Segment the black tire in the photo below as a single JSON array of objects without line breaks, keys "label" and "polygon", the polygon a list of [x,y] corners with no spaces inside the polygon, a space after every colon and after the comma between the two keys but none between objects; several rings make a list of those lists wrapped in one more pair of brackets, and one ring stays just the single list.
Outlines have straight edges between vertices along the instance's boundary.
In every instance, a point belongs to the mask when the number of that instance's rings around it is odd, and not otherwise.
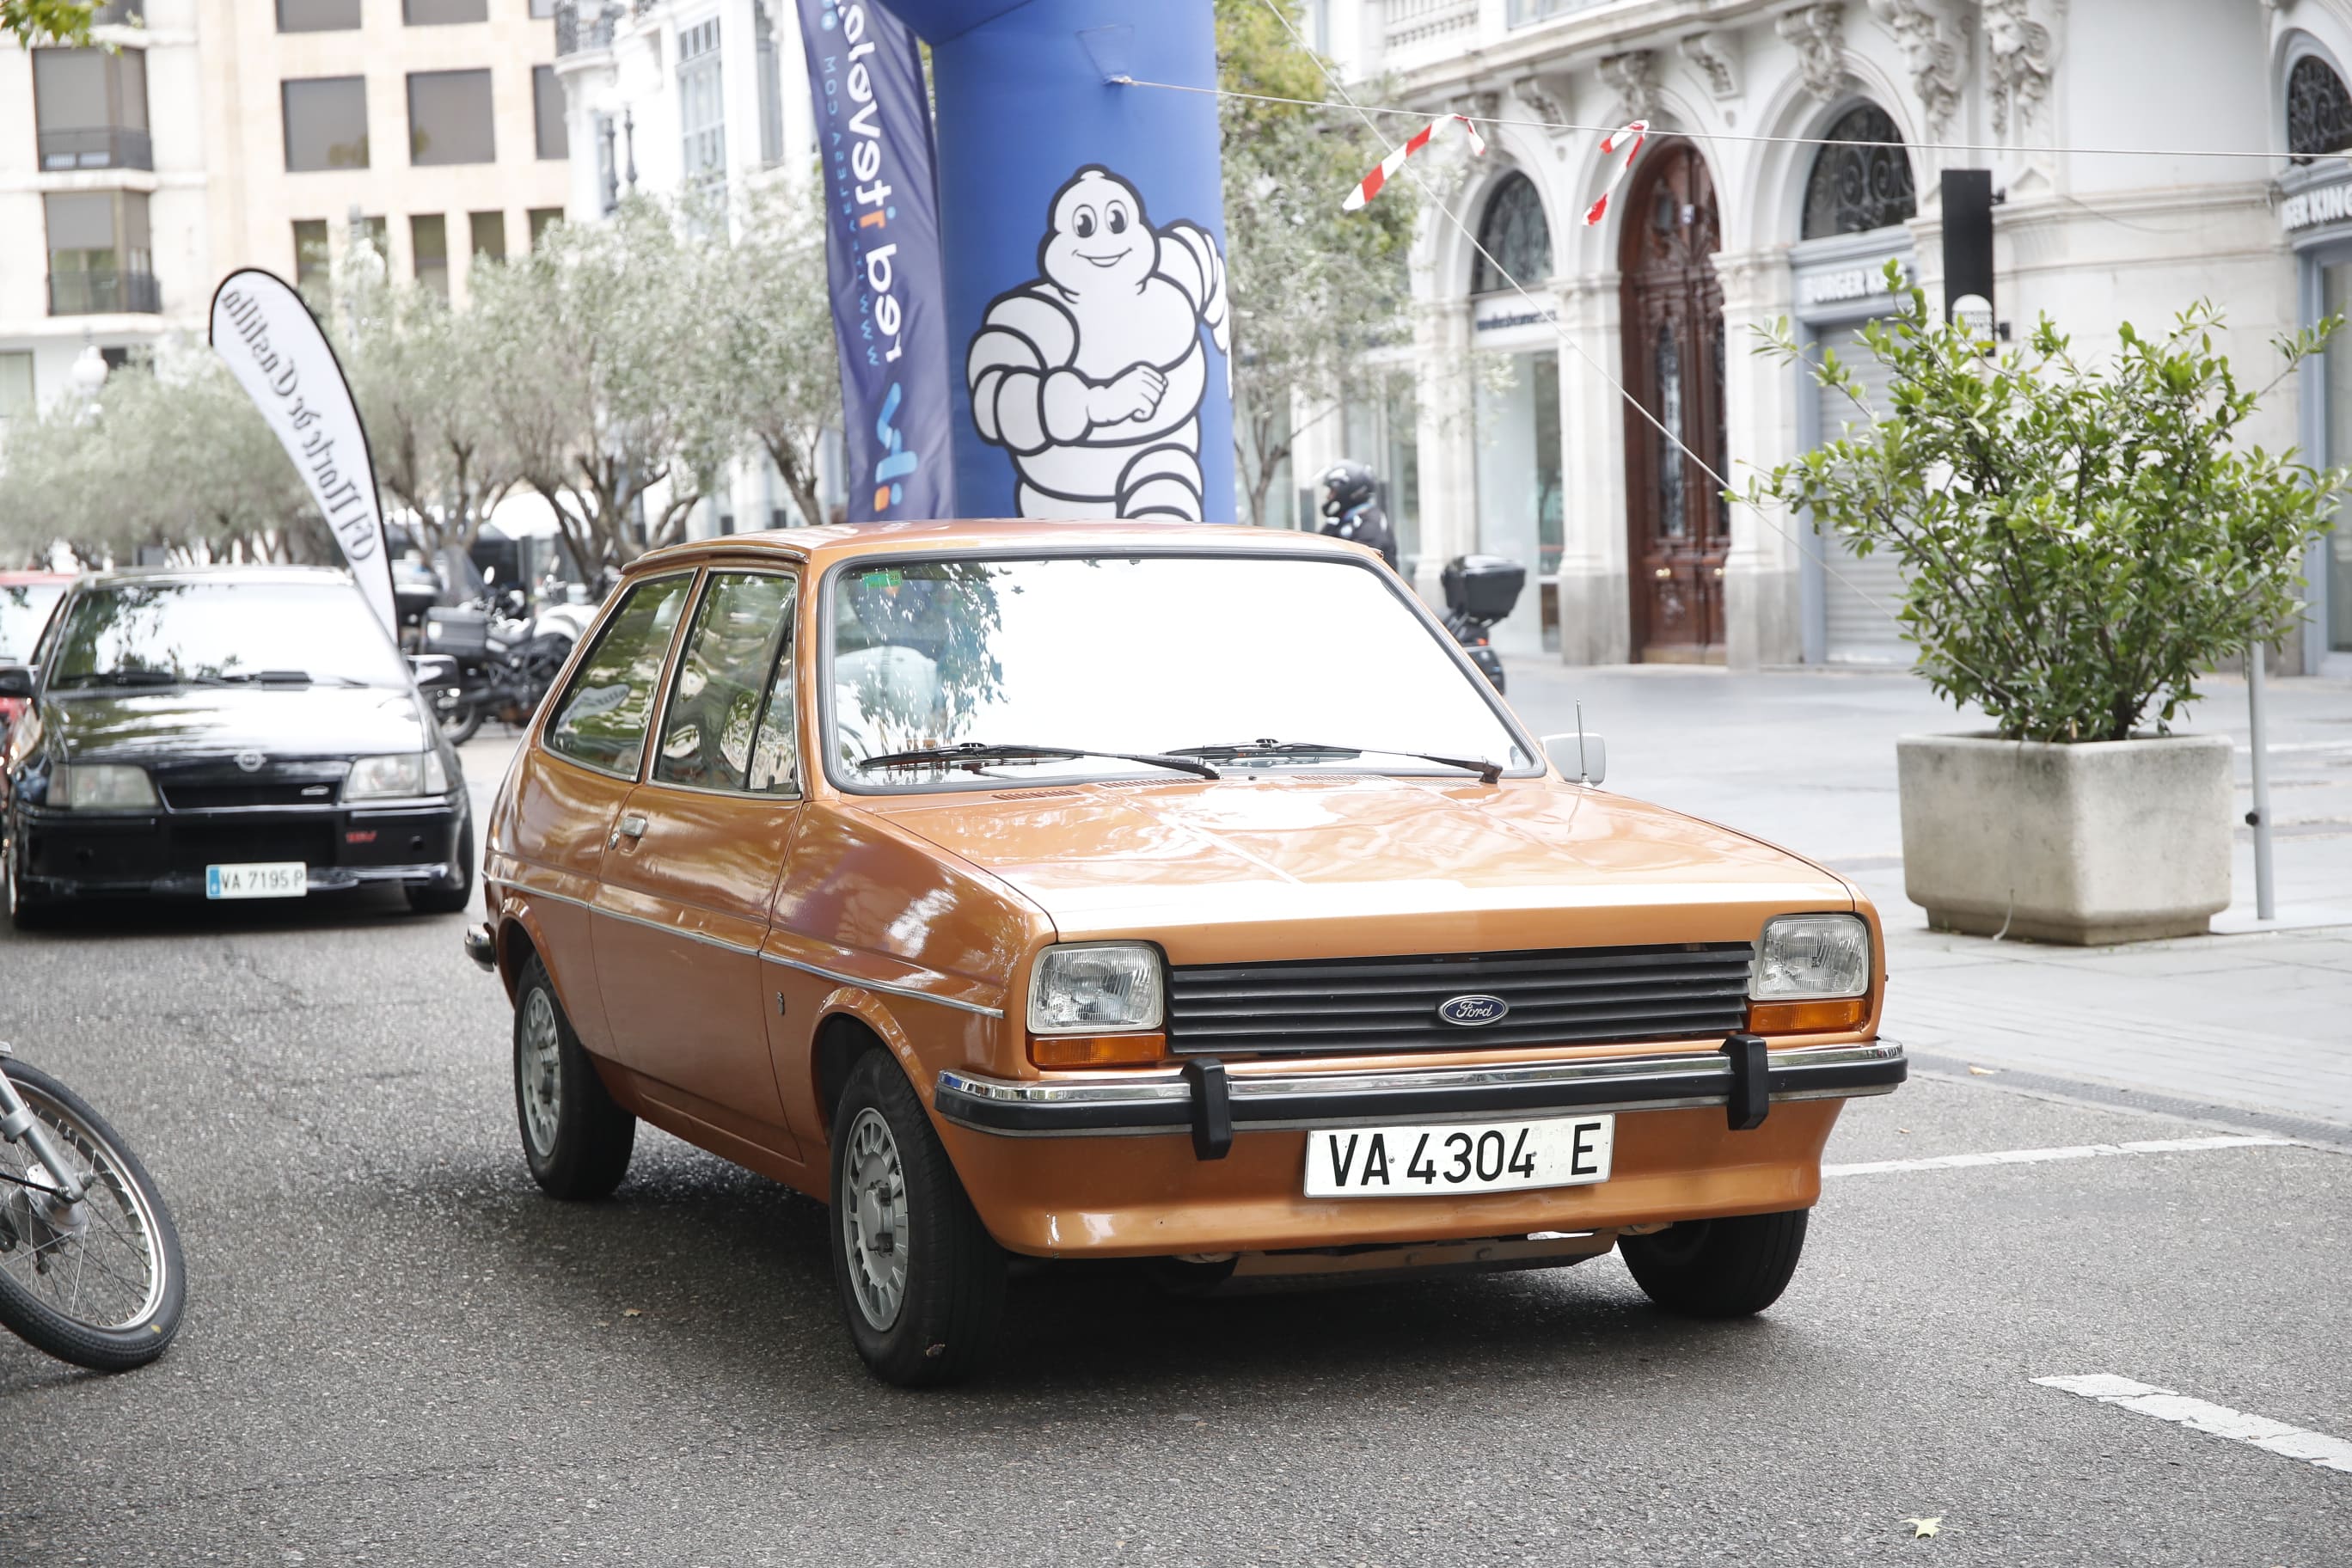
[{"label": "black tire", "polygon": [[[49,1076],[13,1058],[0,1066],[55,1139],[103,1152],[91,1164],[110,1171],[144,1212],[147,1259],[158,1279],[150,1302],[137,1315],[101,1326],[58,1311],[17,1276],[16,1259],[33,1256],[12,1225],[5,1230],[11,1245],[0,1254],[0,1321],[42,1352],[74,1364],[101,1372],[120,1372],[145,1364],[162,1354],[179,1329],[185,1300],[185,1270],[180,1240],[166,1205],[145,1168],[110,1124],[76,1094]],[[116,1197],[112,1213],[122,1216],[129,1199]],[[106,1201],[102,1183],[87,1202]]]},{"label": "black tire", "polygon": [[[913,1088],[888,1053],[876,1047],[857,1059],[847,1078],[834,1115],[829,1232],[836,1288],[852,1340],[869,1370],[883,1382],[906,1388],[959,1382],[981,1371],[995,1352],[1004,1303],[1007,1258],[982,1225]],[[862,1118],[871,1113],[887,1127],[903,1183],[903,1211],[892,1250],[906,1259],[901,1293],[887,1323],[877,1323],[854,1280],[853,1234],[862,1222],[864,1195],[851,1169]]]},{"label": "black tire", "polygon": [[412,911],[431,914],[462,913],[471,901],[474,894],[476,855],[470,815],[462,823],[457,859],[462,873],[457,881],[416,881],[404,884],[405,898]]},{"label": "black tire", "polygon": [[[608,1196],[625,1177],[633,1153],[636,1118],[614,1101],[568,1019],[542,962],[535,954],[524,968],[517,989],[514,1041],[515,1095],[519,1131],[530,1175],[547,1194],[564,1200],[592,1200]],[[551,1059],[544,1054],[538,1030],[551,1026]],[[552,1081],[535,1082],[542,1068]]]},{"label": "black tire", "polygon": [[1683,1316],[1719,1319],[1753,1315],[1770,1306],[1781,1295],[1797,1268],[1807,1230],[1808,1210],[1681,1223],[1653,1234],[1622,1237],[1618,1247],[1635,1281],[1658,1308]]},{"label": "black tire", "polygon": [[453,747],[461,746],[475,737],[484,721],[480,703],[457,700],[445,706],[435,704],[436,716],[443,732]]}]

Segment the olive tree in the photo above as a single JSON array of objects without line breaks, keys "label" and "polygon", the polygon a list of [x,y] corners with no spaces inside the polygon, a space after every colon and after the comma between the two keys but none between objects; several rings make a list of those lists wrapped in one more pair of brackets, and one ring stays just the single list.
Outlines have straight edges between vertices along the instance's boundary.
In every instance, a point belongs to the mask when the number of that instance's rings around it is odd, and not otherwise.
[{"label": "olive tree", "polygon": [[[490,412],[491,353],[481,312],[453,310],[436,292],[412,286],[390,289],[376,285],[377,298],[348,312],[352,324],[341,351],[364,425],[380,489],[407,510],[410,526],[428,556],[437,560],[444,549],[469,550],[492,510],[520,480],[515,457]],[[478,261],[473,275],[478,282],[491,268]]]},{"label": "olive tree", "polygon": [[827,279],[826,244],[818,190],[777,184],[751,195],[738,233],[726,257],[726,283],[711,304],[722,316],[727,377],[736,398],[730,416],[773,463],[806,522],[824,521],[817,488],[817,456],[823,438],[842,418],[841,389]]},{"label": "olive tree", "polygon": [[[1860,555],[1892,551],[1906,574],[1898,621],[1920,651],[1919,671],[1942,697],[1989,712],[2004,738],[2063,742],[2128,739],[2150,717],[2163,726],[2195,699],[2198,673],[2277,635],[2297,610],[2301,560],[2348,485],[2345,469],[2318,470],[2243,439],[2262,392],[2243,386],[2214,342],[2221,313],[2200,302],[2156,337],[2122,325],[2116,356],[2102,366],[2078,361],[2066,336],[2044,318],[2023,346],[1998,353],[1962,328],[1932,321],[1925,296],[1888,268],[1898,310],[1864,334],[1889,384],[1882,403],[1871,403],[1850,365],[1826,353],[1814,372],[1822,385],[1851,399],[1858,416],[1843,435],[1751,481],[1748,500],[1801,510]],[[2336,322],[2277,341],[2285,372],[2324,346]],[[1759,351],[1794,361],[1801,352],[1783,321]]]},{"label": "olive tree", "polygon": [[509,454],[517,478],[551,505],[573,559],[585,568],[627,562],[642,551],[680,538],[688,513],[720,475],[740,441],[730,417],[724,310],[719,308],[726,247],[703,239],[709,220],[648,197],[632,196],[604,224],[555,226],[529,257],[476,272],[472,291],[485,345],[479,373],[488,427]]},{"label": "olive tree", "polygon": [[[1357,213],[1341,210],[1347,186],[1390,151],[1382,136],[1349,110],[1328,105],[1273,104],[1227,98],[1220,101],[1229,293],[1234,303],[1233,353],[1235,449],[1247,523],[1264,524],[1271,487],[1297,442],[1292,413],[1302,403],[1335,406],[1345,395],[1370,392],[1381,377],[1366,353],[1403,338],[1410,288],[1407,257],[1421,204],[1414,182],[1398,180]],[[1261,0],[1217,0],[1215,12],[1221,85],[1231,89],[1293,99],[1324,100],[1328,81],[1316,56],[1302,48]],[[1296,24],[1296,4],[1281,0]]]}]

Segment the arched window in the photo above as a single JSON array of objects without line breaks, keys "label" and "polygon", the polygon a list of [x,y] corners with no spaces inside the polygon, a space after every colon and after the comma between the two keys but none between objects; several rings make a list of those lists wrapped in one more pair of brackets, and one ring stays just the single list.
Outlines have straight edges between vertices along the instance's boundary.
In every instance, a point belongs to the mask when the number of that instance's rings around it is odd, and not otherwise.
[{"label": "arched window", "polygon": [[1830,143],[1819,149],[1807,182],[1801,233],[1807,239],[1874,229],[1911,218],[1916,209],[1913,172],[1898,130],[1884,110],[1866,101],[1843,113],[1825,133]]},{"label": "arched window", "polygon": [[2337,73],[2322,58],[2308,54],[2296,61],[2290,73],[2287,88],[2287,134],[2290,150],[2298,163],[2308,163],[2313,155],[2336,153],[2352,145],[2352,98]]},{"label": "arched window", "polygon": [[1481,294],[1511,288],[1511,279],[1532,289],[1549,279],[1553,267],[1549,230],[1539,197],[1531,181],[1523,174],[1514,172],[1504,176],[1487,200],[1478,228],[1478,243],[1484,252],[1475,259],[1473,292]]}]

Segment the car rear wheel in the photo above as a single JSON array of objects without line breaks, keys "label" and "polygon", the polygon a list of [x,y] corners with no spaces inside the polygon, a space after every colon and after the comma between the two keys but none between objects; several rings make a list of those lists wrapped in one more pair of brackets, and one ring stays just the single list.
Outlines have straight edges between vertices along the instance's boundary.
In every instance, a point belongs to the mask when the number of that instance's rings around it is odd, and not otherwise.
[{"label": "car rear wheel", "polygon": [[460,874],[455,880],[409,882],[404,886],[407,902],[414,912],[441,914],[462,912],[473,898],[476,857],[472,826],[469,816],[461,828],[456,862]]},{"label": "car rear wheel", "polygon": [[859,1354],[877,1378],[898,1386],[935,1385],[959,1381],[977,1372],[993,1353],[1005,1296],[1006,1259],[976,1215],[913,1088],[888,1053],[872,1048],[854,1065],[834,1112],[830,1230],[835,1279],[847,1326]]},{"label": "car rear wheel", "polygon": [[517,990],[514,1037],[515,1092],[521,1141],[531,1176],[549,1194],[570,1201],[608,1196],[625,1176],[633,1152],[636,1119],[613,1100],[569,1022],[542,962],[535,954],[525,966]]},{"label": "car rear wheel", "polygon": [[1665,1311],[1691,1317],[1727,1318],[1752,1315],[1771,1305],[1782,1294],[1797,1268],[1807,1230],[1808,1210],[1680,1223],[1650,1235],[1622,1237],[1618,1247],[1630,1272],[1651,1300]]}]

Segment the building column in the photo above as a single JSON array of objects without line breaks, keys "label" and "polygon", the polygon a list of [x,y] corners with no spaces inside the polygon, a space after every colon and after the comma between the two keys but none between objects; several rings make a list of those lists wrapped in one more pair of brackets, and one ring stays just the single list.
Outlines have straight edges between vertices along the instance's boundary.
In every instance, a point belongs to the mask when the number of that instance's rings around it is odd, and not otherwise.
[{"label": "building column", "polygon": [[1417,401],[1421,545],[1415,588],[1426,603],[1442,609],[1444,602],[1439,574],[1445,561],[1477,548],[1475,459],[1476,439],[1471,353],[1472,312],[1466,299],[1415,302],[1414,347],[1419,394]]},{"label": "building column", "polygon": [[[1780,360],[1752,352],[1762,341],[1758,330],[1790,314],[1793,300],[1791,274],[1784,250],[1718,255],[1715,264],[1722,284],[1727,440],[1725,478],[1735,493],[1744,490],[1751,478],[1798,453],[1800,441],[1796,379]],[[1799,663],[1802,658],[1802,559],[1796,521],[1778,507],[1762,511],[1741,501],[1730,507],[1731,538],[1725,563],[1726,664],[1736,669]]]},{"label": "building column", "polygon": [[1559,362],[1563,509],[1561,556],[1558,578],[1561,660],[1571,665],[1622,663],[1631,658],[1624,439],[1626,412],[1617,390],[1592,368],[1597,363],[1615,378],[1621,363],[1619,275],[1613,271],[1567,280],[1558,289],[1555,308],[1563,342]]}]

